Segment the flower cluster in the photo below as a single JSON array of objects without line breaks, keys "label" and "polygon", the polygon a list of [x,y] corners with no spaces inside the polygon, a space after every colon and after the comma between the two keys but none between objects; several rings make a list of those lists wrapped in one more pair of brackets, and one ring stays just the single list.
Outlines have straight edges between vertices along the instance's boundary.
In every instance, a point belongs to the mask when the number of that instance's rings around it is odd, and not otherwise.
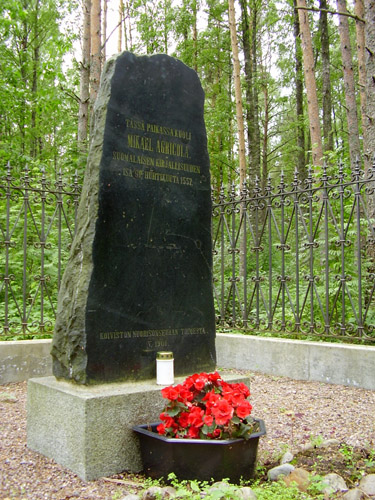
[{"label": "flower cluster", "polygon": [[248,439],[254,431],[254,421],[250,416],[252,407],[248,399],[250,392],[247,386],[242,383],[228,383],[221,379],[219,372],[209,374],[203,373],[191,375],[181,384],[162,389],[162,396],[169,401],[160,416],[162,422],[157,428],[158,433],[167,437],[182,438],[219,439],[241,438]]}]

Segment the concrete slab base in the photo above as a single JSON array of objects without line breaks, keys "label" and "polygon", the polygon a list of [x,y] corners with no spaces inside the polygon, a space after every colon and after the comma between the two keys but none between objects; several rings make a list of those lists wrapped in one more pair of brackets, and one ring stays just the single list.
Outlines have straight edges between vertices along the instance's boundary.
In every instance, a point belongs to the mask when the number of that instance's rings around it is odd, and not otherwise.
[{"label": "concrete slab base", "polygon": [[[161,387],[156,385],[155,380],[134,383],[106,384],[98,386],[80,386],[64,381],[57,381],[53,376],[32,379],[28,383],[27,420],[27,445],[31,449],[53,459],[58,463],[71,470],[83,480],[91,480],[125,471],[138,472],[142,470],[142,465],[138,441],[131,428],[135,425],[155,422],[159,420],[159,415],[165,404],[160,392]],[[236,375],[225,376],[225,380],[232,382],[242,381],[249,386],[249,378]],[[180,377],[176,383],[185,379]]]}]

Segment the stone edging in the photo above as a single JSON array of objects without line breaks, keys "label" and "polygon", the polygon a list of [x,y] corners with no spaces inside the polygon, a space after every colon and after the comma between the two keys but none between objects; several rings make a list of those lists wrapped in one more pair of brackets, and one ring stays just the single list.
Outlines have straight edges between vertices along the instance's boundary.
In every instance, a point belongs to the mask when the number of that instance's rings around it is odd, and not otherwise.
[{"label": "stone edging", "polygon": [[216,342],[217,358],[217,365],[223,368],[233,368],[258,372],[279,376],[286,376],[296,380],[307,380],[358,387],[366,389],[375,390],[375,347],[323,342],[313,342],[246,335],[218,334]]},{"label": "stone edging", "polygon": [[0,384],[15,382],[20,382],[35,377],[47,376],[52,374],[52,359],[50,354],[51,346],[51,339],[44,339],[40,340],[12,341],[0,341]]},{"label": "stone edging", "polygon": [[[279,376],[287,376],[297,380],[311,380],[375,390],[375,346],[354,346],[346,344],[315,342],[261,337],[248,335],[218,334],[216,339],[217,363],[219,367],[226,368],[247,370]],[[51,339],[40,340],[0,342],[0,384],[23,381],[33,377],[48,376],[52,374],[52,365],[50,353],[51,345]]]}]

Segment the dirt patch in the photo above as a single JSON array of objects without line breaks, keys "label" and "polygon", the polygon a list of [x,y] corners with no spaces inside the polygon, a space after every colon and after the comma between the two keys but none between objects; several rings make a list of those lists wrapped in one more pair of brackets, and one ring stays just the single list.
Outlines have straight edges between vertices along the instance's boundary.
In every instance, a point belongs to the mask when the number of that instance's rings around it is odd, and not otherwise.
[{"label": "dirt patch", "polygon": [[[345,481],[350,489],[355,487],[364,474],[375,474],[375,450],[369,448],[351,447],[344,443],[339,443],[326,446],[321,446],[317,445],[308,450],[296,453],[291,463],[297,468],[302,468],[315,475],[323,476],[331,473],[335,473],[341,476]],[[266,461],[263,465],[261,480],[265,481],[267,477],[267,471],[280,463],[276,461]]]}]

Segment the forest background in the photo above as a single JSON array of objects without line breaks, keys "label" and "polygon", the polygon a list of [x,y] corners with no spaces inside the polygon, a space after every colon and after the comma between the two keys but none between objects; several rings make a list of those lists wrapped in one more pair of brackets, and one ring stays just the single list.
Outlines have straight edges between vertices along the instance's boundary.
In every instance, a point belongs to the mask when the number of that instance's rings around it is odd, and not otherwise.
[{"label": "forest background", "polygon": [[[76,184],[83,176],[88,151],[90,114],[97,95],[102,67],[106,58],[114,52],[127,50],[140,54],[166,53],[180,59],[199,74],[205,94],[205,115],[214,196],[220,197],[220,186],[231,186],[239,193],[246,187],[251,194],[253,188],[264,190],[268,182],[291,184],[297,176],[301,184],[309,177],[319,183],[323,172],[335,177],[340,161],[349,177],[357,161],[366,175],[370,175],[375,147],[375,0],[237,0],[116,0],[35,0],[3,0],[0,9],[0,173],[5,187],[7,174],[13,186],[29,183],[43,175],[44,182],[57,183],[62,174],[66,182],[76,174]],[[16,284],[11,284],[9,261],[10,240],[26,230],[19,223],[20,218],[32,218],[38,245],[44,248],[46,239],[72,238],[70,228],[62,235],[53,231],[51,214],[48,233],[44,233],[35,222],[47,206],[42,202],[32,209],[23,196],[21,208],[13,206],[6,222],[2,220],[0,226],[5,255],[1,257],[5,278],[0,288],[1,299],[5,296],[5,325],[9,325],[12,307],[24,324],[47,285],[44,273],[48,271],[58,287],[61,269],[56,270],[56,260],[63,262],[66,257],[50,252],[48,264],[43,261],[41,274],[34,285],[28,278],[40,264],[40,255],[34,260],[26,244],[33,244],[32,237],[18,249],[19,258],[20,292],[26,305],[17,305]],[[368,193],[366,215],[370,223],[374,219],[373,196]],[[67,252],[68,245],[59,243],[57,252]],[[53,296],[56,290],[46,288],[46,295]],[[42,331],[46,320],[42,317],[38,325]],[[0,196],[2,204],[12,195]],[[354,270],[357,262],[351,256],[351,265]],[[15,275],[18,264],[12,264]],[[9,305],[13,296],[14,306]]]},{"label": "forest background", "polygon": [[47,174],[56,175],[58,169],[68,172],[84,169],[87,149],[89,112],[97,93],[102,66],[109,53],[126,49],[139,54],[169,53],[197,71],[206,94],[206,121],[213,185],[243,180],[253,183],[256,175],[264,183],[268,176],[277,177],[281,171],[293,173],[295,166],[303,177],[308,165],[321,166],[323,155],[331,165],[339,158],[349,163],[363,157],[367,169],[371,164],[371,152],[375,150],[374,118],[375,72],[375,8],[372,0],[345,1],[263,0],[228,0],[119,0],[117,14],[111,0],[57,0],[3,0],[0,9],[0,159],[2,167],[9,161],[14,168],[45,166]]}]

